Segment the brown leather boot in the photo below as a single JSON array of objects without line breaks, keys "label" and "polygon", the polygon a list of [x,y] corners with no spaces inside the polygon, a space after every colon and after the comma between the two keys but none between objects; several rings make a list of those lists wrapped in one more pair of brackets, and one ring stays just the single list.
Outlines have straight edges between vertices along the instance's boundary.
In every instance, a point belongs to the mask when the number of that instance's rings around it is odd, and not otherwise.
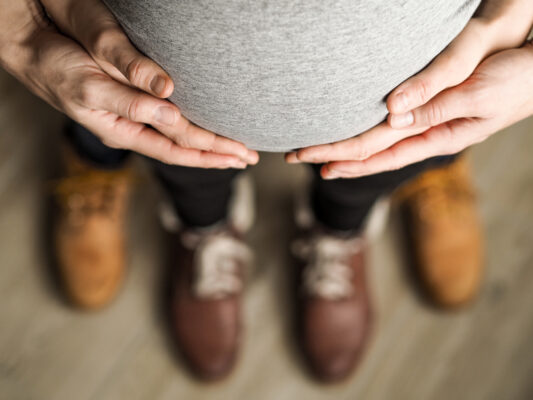
[{"label": "brown leather boot", "polygon": [[68,296],[74,304],[82,308],[95,309],[106,305],[116,294],[123,277],[125,265],[125,216],[132,172],[126,168],[119,170],[101,170],[80,159],[68,146],[62,148],[64,165],[64,176],[55,184],[54,197],[57,208],[54,214],[53,235],[55,256],[63,285]]},{"label": "brown leather boot", "polygon": [[357,366],[365,349],[371,328],[372,320],[370,303],[365,274],[365,255],[367,247],[367,241],[363,233],[348,236],[335,234],[316,226],[300,236],[292,245],[292,252],[298,257],[296,281],[299,340],[312,371],[319,380],[329,382],[339,381],[347,377]]},{"label": "brown leather boot", "polygon": [[477,211],[476,196],[466,155],[462,154],[455,160],[449,164],[439,168],[426,171],[400,188],[394,195],[393,203],[400,208],[404,216],[416,267],[421,282],[436,305],[448,308],[458,307],[472,300],[479,290],[483,266],[483,243],[482,230]]},{"label": "brown leather boot", "polygon": [[192,370],[201,379],[211,381],[220,379],[229,374],[235,364],[240,346],[242,334],[241,305],[243,293],[245,268],[251,263],[252,253],[235,230],[224,223],[216,226],[203,229],[182,229],[178,234],[172,279],[173,285],[171,297],[171,319],[173,331],[178,346]]}]

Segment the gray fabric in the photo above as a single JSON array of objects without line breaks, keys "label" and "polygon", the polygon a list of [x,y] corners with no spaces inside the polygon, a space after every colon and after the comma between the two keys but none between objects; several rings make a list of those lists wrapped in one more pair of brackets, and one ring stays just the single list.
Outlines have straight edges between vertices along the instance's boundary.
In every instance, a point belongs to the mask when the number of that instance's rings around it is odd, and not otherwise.
[{"label": "gray fabric", "polygon": [[427,65],[464,28],[481,0],[155,0],[104,0],[138,48],[161,65],[175,81],[175,90],[171,99],[192,122],[216,133],[241,141],[254,150],[281,151],[341,140],[358,134],[383,121],[387,114],[384,99],[392,89]]}]

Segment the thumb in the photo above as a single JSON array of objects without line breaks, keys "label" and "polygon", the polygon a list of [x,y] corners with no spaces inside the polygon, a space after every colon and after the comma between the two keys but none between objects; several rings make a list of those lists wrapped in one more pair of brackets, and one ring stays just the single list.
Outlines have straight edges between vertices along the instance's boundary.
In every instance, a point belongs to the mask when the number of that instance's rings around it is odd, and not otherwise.
[{"label": "thumb", "polygon": [[172,80],[164,70],[154,61],[140,53],[130,41],[108,8],[99,0],[42,0],[43,5],[54,22],[63,32],[79,42],[86,50],[103,71],[118,81],[138,88],[148,93],[164,98],[169,97],[174,88]]},{"label": "thumb", "polygon": [[476,112],[475,105],[464,84],[442,91],[426,103],[406,113],[400,114],[389,114],[388,118],[388,122],[391,127],[395,129],[399,129],[409,127],[434,127],[452,120],[476,116]]},{"label": "thumb", "polygon": [[487,54],[488,50],[487,40],[484,26],[477,19],[472,19],[463,30],[440,55],[436,57],[432,63],[421,72],[399,85],[387,98],[387,107],[390,113],[397,114],[402,114],[426,103],[443,90],[458,85],[467,79]]}]

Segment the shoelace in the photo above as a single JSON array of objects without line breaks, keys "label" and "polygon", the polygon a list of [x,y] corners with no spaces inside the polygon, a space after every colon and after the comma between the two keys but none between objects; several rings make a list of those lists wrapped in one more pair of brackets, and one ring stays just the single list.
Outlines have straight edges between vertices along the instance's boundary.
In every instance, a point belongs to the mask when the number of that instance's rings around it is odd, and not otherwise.
[{"label": "shoelace", "polygon": [[399,189],[396,195],[397,199],[401,202],[408,200],[413,206],[421,220],[432,222],[437,218],[446,217],[457,214],[457,206],[464,201],[470,201],[476,197],[476,193],[470,182],[467,170],[468,169],[463,160],[458,160],[449,165],[424,172],[420,176],[416,177],[414,181]]},{"label": "shoelace", "polygon": [[336,300],[348,297],[354,293],[354,289],[352,281],[353,271],[350,266],[351,258],[354,254],[360,252],[363,246],[363,239],[357,236],[346,239],[325,235],[318,235],[308,239],[299,239],[293,242],[291,249],[294,255],[306,262],[303,273],[303,287],[306,292],[312,295],[331,300]]},{"label": "shoelace", "polygon": [[423,221],[432,221],[437,217],[457,214],[457,204],[465,199],[469,200],[475,196],[475,194],[471,187],[466,186],[459,180],[452,177],[445,182],[437,182],[433,181],[425,182],[425,186],[419,189],[417,193],[413,196],[418,214]]},{"label": "shoelace", "polygon": [[197,297],[205,299],[220,299],[239,292],[243,289],[243,279],[239,267],[240,263],[246,270],[252,262],[252,252],[244,243],[226,233],[219,233],[203,235],[193,231],[186,231],[180,236],[184,246],[190,249],[195,249],[194,262],[193,292]]},{"label": "shoelace", "polygon": [[111,173],[103,172],[94,172],[90,171],[79,175],[71,176],[52,182],[53,187],[53,191],[60,205],[69,212],[69,220],[74,224],[82,223],[85,217],[96,212],[108,215],[113,215],[112,210],[116,195],[116,185],[125,180],[132,179],[127,172],[115,172]]}]

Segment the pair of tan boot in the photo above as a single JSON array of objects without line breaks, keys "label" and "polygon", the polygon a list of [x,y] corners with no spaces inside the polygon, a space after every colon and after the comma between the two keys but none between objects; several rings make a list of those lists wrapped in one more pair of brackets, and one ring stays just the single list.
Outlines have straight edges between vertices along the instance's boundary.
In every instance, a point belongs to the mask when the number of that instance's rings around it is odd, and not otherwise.
[{"label": "pair of tan boot", "polygon": [[[372,316],[365,274],[367,241],[363,233],[344,237],[333,234],[315,224],[301,233],[294,244],[296,295],[299,339],[305,356],[315,376],[323,381],[337,381],[346,377],[353,371],[363,354],[372,325]],[[246,265],[252,261],[251,253],[245,244],[241,233],[231,225],[224,224],[205,230],[180,229],[176,238],[170,314],[175,339],[196,375],[207,380],[214,380],[226,376],[235,364],[242,335],[241,309]],[[66,292],[74,303],[80,307],[94,309],[108,304],[118,292],[125,270],[125,226],[127,202],[132,180],[130,170],[101,171],[86,163],[67,150],[65,154],[65,178],[57,185],[56,196],[59,212],[55,220],[54,240],[58,263]],[[465,160],[461,158],[447,167],[425,172],[396,192],[395,201],[405,211],[411,230],[420,277],[434,300],[440,305],[454,307],[469,301],[478,290],[481,271],[481,236],[472,187]]]}]

